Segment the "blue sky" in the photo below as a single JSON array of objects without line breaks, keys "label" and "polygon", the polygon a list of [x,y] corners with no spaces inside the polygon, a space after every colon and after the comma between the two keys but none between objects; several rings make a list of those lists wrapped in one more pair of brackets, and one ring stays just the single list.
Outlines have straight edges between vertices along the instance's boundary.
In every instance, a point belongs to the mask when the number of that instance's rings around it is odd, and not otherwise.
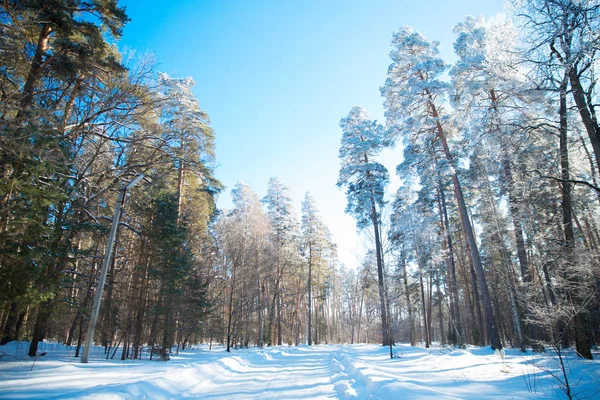
[{"label": "blue sky", "polygon": [[[338,152],[341,135],[339,121],[355,105],[364,106],[376,119],[383,120],[382,100],[379,91],[388,69],[391,33],[404,25],[410,25],[430,39],[440,41],[442,56],[448,63],[454,60],[452,45],[454,40],[453,27],[468,14],[490,16],[502,11],[503,0],[357,1],[353,0],[193,1],[122,0],[132,21],[126,26],[121,44],[143,53],[153,52],[159,63],[158,69],[175,77],[193,77],[196,83],[194,91],[202,108],[208,112],[216,135],[217,177],[227,186],[218,203],[222,209],[231,206],[230,190],[237,181],[248,182],[262,198],[270,177],[279,175],[291,189],[299,213],[304,193],[310,190],[339,247],[341,261],[350,267],[356,266],[363,251],[362,241],[356,233],[354,219],[344,214],[346,202],[344,193],[336,187],[339,165]],[[387,151],[382,159],[392,175],[399,160],[398,152]]]}]

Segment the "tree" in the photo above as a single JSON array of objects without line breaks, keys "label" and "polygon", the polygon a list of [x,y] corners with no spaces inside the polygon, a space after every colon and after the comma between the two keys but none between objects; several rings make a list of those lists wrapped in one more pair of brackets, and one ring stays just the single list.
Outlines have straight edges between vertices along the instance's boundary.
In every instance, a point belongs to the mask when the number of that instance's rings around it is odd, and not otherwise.
[{"label": "tree", "polygon": [[359,107],[353,107],[346,118],[342,119],[340,123],[343,132],[339,156],[342,160],[337,186],[346,186],[346,193],[348,201],[346,212],[356,219],[358,228],[364,228],[372,223],[375,239],[379,292],[383,345],[390,345],[390,356],[392,356],[391,348],[393,341],[390,332],[390,324],[387,309],[387,305],[382,248],[380,234],[381,215],[380,210],[384,203],[384,197],[385,187],[389,180],[388,173],[384,166],[372,159],[383,149],[383,127],[375,121],[371,121],[365,110]]},{"label": "tree", "polygon": [[158,75],[162,91],[161,95],[162,105],[161,114],[164,143],[167,145],[165,149],[177,169],[178,174],[177,183],[177,197],[178,211],[181,215],[183,201],[185,196],[184,189],[188,172],[207,190],[216,193],[221,190],[222,186],[213,176],[214,150],[214,133],[209,124],[209,118],[206,112],[200,108],[197,100],[191,91],[195,81],[190,77],[182,79],[172,78],[163,73]]},{"label": "tree", "polygon": [[[267,205],[267,215],[270,221],[274,236],[275,264],[275,280],[274,297],[273,301],[277,304],[276,310],[277,314],[277,344],[282,345],[282,316],[281,311],[284,301],[282,288],[285,284],[284,275],[285,268],[292,263],[293,249],[298,227],[298,225],[292,203],[292,199],[289,193],[289,188],[277,177],[269,179],[267,194],[261,201]],[[271,310],[269,322],[269,328],[272,328],[273,314],[273,310]]]},{"label": "tree", "polygon": [[302,238],[303,246],[308,267],[308,274],[306,286],[307,288],[308,311],[307,322],[307,345],[313,345],[313,314],[314,306],[313,289],[314,285],[313,280],[313,275],[322,260],[325,242],[324,229],[324,225],[318,210],[316,207],[314,198],[307,192],[304,200],[302,204]]}]

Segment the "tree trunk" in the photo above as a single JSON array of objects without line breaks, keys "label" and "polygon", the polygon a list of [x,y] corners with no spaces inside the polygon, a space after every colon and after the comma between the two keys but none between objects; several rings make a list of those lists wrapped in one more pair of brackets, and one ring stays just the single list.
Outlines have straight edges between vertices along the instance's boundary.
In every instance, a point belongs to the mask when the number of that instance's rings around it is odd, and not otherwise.
[{"label": "tree trunk", "polygon": [[[103,324],[100,325],[104,327],[101,333],[101,344],[107,349],[111,346],[116,330],[116,320],[117,316],[115,312],[114,316],[112,306],[114,278],[117,257],[116,255],[111,258],[110,270],[107,276],[108,279],[106,287],[106,294],[104,302],[103,320]],[[115,248],[118,248],[118,230],[115,239]]]},{"label": "tree trunk", "polygon": [[436,273],[437,298],[438,304],[438,318],[440,333],[440,346],[444,346],[445,342],[444,325],[443,319],[442,300],[442,296],[440,286],[440,272],[439,269]]},{"label": "tree trunk", "polygon": [[141,359],[141,355],[139,352],[143,342],[142,337],[144,317],[146,312],[146,305],[148,301],[149,269],[149,261],[151,258],[146,256],[143,261],[144,269],[142,272],[137,295],[136,309],[137,308],[134,321],[133,336],[132,344],[134,347],[134,352],[133,359]]},{"label": "tree trunk", "polygon": [[359,284],[361,280],[357,274],[356,281],[354,285],[354,289],[353,294],[351,300],[349,297],[347,304],[348,309],[351,314],[351,344],[354,344],[356,330],[357,320],[357,308],[358,298]]},{"label": "tree trunk", "polygon": [[74,357],[76,358],[79,357],[80,350],[83,343],[83,331],[84,333],[83,327],[83,323],[84,319],[81,317],[79,320],[79,325],[77,343]]},{"label": "tree trunk", "polygon": [[[277,299],[277,345],[282,346],[282,312],[283,294],[283,290],[279,289]],[[280,269],[281,278],[278,286],[284,287],[283,276],[283,269]]]},{"label": "tree trunk", "polygon": [[515,192],[512,171],[508,156],[505,151],[502,156],[502,161],[503,171],[506,183],[506,191],[508,195],[509,205],[509,210],[513,224],[513,230],[517,247],[517,253],[519,261],[520,270],[523,281],[527,284],[531,283],[531,276],[524,237],[524,231],[521,219],[522,219],[520,209],[518,205],[519,201]]},{"label": "tree trunk", "polygon": [[364,302],[364,296],[366,288],[366,282],[368,274],[368,267],[365,272],[365,276],[364,276],[362,285],[361,286],[361,295],[359,308],[358,315],[357,338],[357,343],[360,343],[361,324],[362,322],[362,313]]},{"label": "tree trunk", "polygon": [[48,44],[50,36],[52,32],[52,27],[48,24],[44,24],[39,35],[36,49],[28,75],[24,87],[20,105],[21,109],[19,112],[20,116],[22,112],[32,104],[34,91],[41,74],[43,63],[43,57],[46,53],[49,47]]},{"label": "tree trunk", "polygon": [[18,319],[18,306],[16,302],[12,302],[10,306],[8,317],[6,320],[3,331],[3,336],[0,342],[0,346],[6,344],[16,339],[15,335],[15,331]]},{"label": "tree trunk", "polygon": [[415,346],[416,344],[414,326],[413,316],[412,311],[412,307],[408,282],[406,261],[403,250],[401,257],[402,257],[403,271],[403,278],[405,291],[405,295],[407,303],[408,312],[410,328],[410,340],[411,346]]},{"label": "tree trunk", "polygon": [[275,315],[280,288],[280,275],[278,272],[275,284],[275,288],[271,302],[271,306],[269,312],[269,326],[268,330],[269,334],[269,341],[268,345],[271,346],[275,342],[274,337],[275,337],[273,323],[275,319]]},{"label": "tree trunk", "polygon": [[577,69],[573,67],[570,69],[568,78],[571,84],[571,92],[581,118],[589,137],[596,160],[598,171],[600,171],[600,127],[594,114],[590,112],[590,106],[592,105],[587,103],[584,91],[582,87]]},{"label": "tree trunk", "polygon": [[[575,244],[573,224],[571,191],[572,193],[572,184],[568,182],[570,178],[570,173],[568,147],[567,92],[567,76],[560,85],[560,145],[562,201],[563,228],[566,244],[565,248],[566,268],[569,270],[573,269],[573,253],[575,249]],[[593,120],[585,103],[585,97],[582,104],[580,97],[584,96],[578,77],[572,72],[570,76],[573,96],[579,109],[583,121],[590,136],[597,160],[600,159],[600,129],[598,129],[597,121]],[[585,315],[580,310],[574,317],[574,329],[576,348],[580,356],[586,359],[593,359],[590,346],[587,339]],[[570,283],[576,287],[580,284],[573,272],[567,271]],[[594,130],[589,131],[588,126]],[[599,144],[597,150],[595,144]]]},{"label": "tree trunk", "polygon": [[184,178],[185,168],[184,163],[185,151],[185,139],[184,134],[185,133],[181,132],[180,139],[179,157],[180,157],[178,169],[177,192],[176,191],[177,205],[177,219],[176,224],[179,226],[181,218],[183,201]]},{"label": "tree trunk", "polygon": [[258,306],[259,326],[259,330],[258,347],[263,348],[264,344],[263,339],[264,341],[264,314],[262,298],[264,298],[265,290],[264,281],[261,287],[258,271],[257,272],[257,279],[258,299],[258,303],[257,308]]},{"label": "tree trunk", "polygon": [[18,341],[22,340],[21,339],[21,331],[26,321],[28,313],[29,306],[27,306],[24,311],[22,311],[19,315],[15,328],[15,339]]},{"label": "tree trunk", "polygon": [[46,334],[46,330],[50,316],[52,312],[54,304],[54,300],[49,300],[40,304],[34,328],[33,335],[30,345],[28,353],[29,356],[34,357],[36,356],[39,342],[44,340]]},{"label": "tree trunk", "polygon": [[235,261],[232,265],[232,275],[230,287],[230,292],[228,304],[227,332],[227,341],[226,352],[230,352],[231,343],[232,335],[232,327],[233,305],[234,290],[236,274]]},{"label": "tree trunk", "polygon": [[454,319],[453,323],[456,336],[456,340],[455,342],[460,348],[463,344],[462,329],[460,317],[460,313],[458,287],[456,273],[456,268],[454,254],[454,248],[450,228],[444,189],[441,180],[439,182],[439,191],[441,207],[441,211],[443,215],[443,222],[442,226],[445,232],[445,243],[447,248],[446,257],[446,262],[447,268],[450,273],[449,289],[450,293],[452,317]]},{"label": "tree trunk", "polygon": [[419,261],[419,271],[420,291],[421,295],[422,309],[424,329],[424,334],[425,348],[430,348],[430,340],[429,327],[427,315],[427,309],[425,300],[424,287],[423,280],[422,269]]},{"label": "tree trunk", "polygon": [[[566,247],[569,252],[574,248],[574,233],[572,221],[572,203],[571,198],[572,184],[568,182],[570,179],[570,173],[568,149],[568,136],[567,113],[567,81],[565,77],[560,87],[560,130],[560,154],[561,176],[562,181],[561,185],[562,203],[562,209],[563,229],[565,237]],[[571,253],[566,256],[570,262]]]},{"label": "tree trunk", "polygon": [[371,201],[372,205],[371,216],[374,229],[376,250],[376,254],[378,277],[381,321],[382,329],[383,345],[392,345],[390,336],[389,335],[389,323],[386,306],[386,301],[385,284],[384,280],[382,252],[379,230],[379,225],[378,216],[376,211],[374,199],[372,197]]},{"label": "tree trunk", "polygon": [[470,271],[472,283],[473,305],[474,310],[477,317],[477,323],[479,334],[477,342],[479,346],[483,346],[485,343],[485,326],[483,322],[483,316],[481,310],[479,288],[478,290],[477,278],[472,264],[470,264]]},{"label": "tree trunk", "polygon": [[313,244],[309,243],[309,252],[308,275],[308,281],[307,285],[308,291],[308,320],[307,324],[308,326],[307,339],[307,343],[310,347],[312,344],[312,306],[313,302],[312,289],[312,245]]},{"label": "tree trunk", "polygon": [[[594,186],[598,187],[598,180],[596,172],[596,167],[594,164],[594,160],[589,151],[585,142],[585,141],[581,135],[579,135],[580,142],[589,162],[590,166],[591,175]],[[596,191],[597,198],[600,204],[600,191]]]}]

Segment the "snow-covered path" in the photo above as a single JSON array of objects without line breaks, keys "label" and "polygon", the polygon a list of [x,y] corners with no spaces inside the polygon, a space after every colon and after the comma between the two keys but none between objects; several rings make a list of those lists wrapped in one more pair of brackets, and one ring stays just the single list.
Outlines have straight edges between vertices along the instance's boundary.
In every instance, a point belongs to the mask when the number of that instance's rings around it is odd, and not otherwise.
[{"label": "snow-covered path", "polygon": [[347,387],[341,379],[344,375],[339,373],[333,360],[336,347],[325,346],[279,347],[266,350],[252,349],[238,351],[228,354],[220,349],[211,351],[194,351],[182,352],[167,363],[152,361],[110,361],[94,359],[86,366],[72,360],[68,362],[53,360],[39,360],[31,372],[32,362],[0,363],[0,398],[54,399],[85,398],[174,398],[235,399],[253,398],[270,399],[310,399],[343,398]]},{"label": "snow-covered path", "polygon": [[179,397],[190,397],[220,399],[256,398],[258,393],[263,399],[304,399],[337,398],[334,383],[337,376],[333,371],[332,366],[333,349],[325,347],[276,349],[269,351],[248,351],[243,357],[233,356],[220,359],[224,371],[211,377],[210,386],[202,380],[189,388]]},{"label": "snow-covered path", "polygon": [[[42,343],[42,350],[49,353],[36,362],[32,371],[32,361],[25,356],[26,344],[13,343],[0,348],[0,366],[0,398],[15,399],[171,399],[189,398],[210,399],[428,399],[536,399],[563,398],[560,385],[548,372],[558,373],[552,355],[523,354],[516,350],[508,350],[505,361],[489,349],[472,347],[466,350],[432,349],[399,345],[394,348],[397,358],[390,360],[388,350],[378,345],[280,346],[262,349],[251,348],[226,353],[221,346],[208,351],[206,346],[187,349],[167,362],[143,360],[104,360],[100,350],[96,349],[90,364],[81,364],[73,356],[72,349],[58,344]],[[574,392],[588,398],[600,397],[600,363],[596,361],[583,361],[570,354],[566,359],[576,386]]]}]

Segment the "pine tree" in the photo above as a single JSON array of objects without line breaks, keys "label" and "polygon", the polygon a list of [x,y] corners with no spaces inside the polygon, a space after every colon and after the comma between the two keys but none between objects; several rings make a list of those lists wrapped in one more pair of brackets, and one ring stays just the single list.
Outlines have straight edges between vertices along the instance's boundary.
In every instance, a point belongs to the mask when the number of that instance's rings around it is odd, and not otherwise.
[{"label": "pine tree", "polygon": [[384,202],[385,187],[389,180],[388,173],[384,166],[372,159],[383,149],[383,128],[375,121],[371,121],[365,110],[354,106],[347,117],[342,119],[340,123],[343,133],[339,155],[342,160],[342,165],[337,183],[339,187],[346,186],[346,193],[348,201],[346,212],[356,219],[358,228],[364,228],[369,225],[373,226],[375,239],[380,305],[383,345],[390,345],[390,357],[392,353],[393,338],[390,333],[390,324],[387,307],[387,298],[385,284],[383,252],[380,235],[381,213]]}]

